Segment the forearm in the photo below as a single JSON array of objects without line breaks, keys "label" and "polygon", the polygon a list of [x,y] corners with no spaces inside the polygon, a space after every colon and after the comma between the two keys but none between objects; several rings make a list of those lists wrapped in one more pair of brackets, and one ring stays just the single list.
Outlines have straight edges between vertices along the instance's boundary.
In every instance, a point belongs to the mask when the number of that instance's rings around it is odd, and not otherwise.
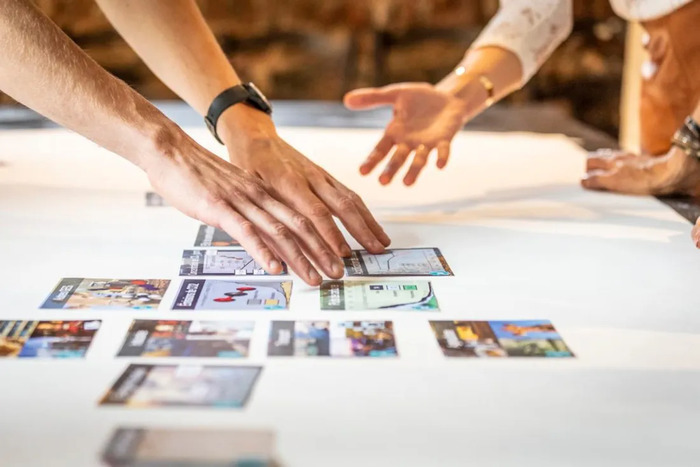
[{"label": "forearm", "polygon": [[[194,0],[98,0],[99,5],[117,30],[162,81],[201,114],[205,115],[213,99],[222,91],[241,82],[205,21]],[[244,106],[233,106],[221,115],[218,131],[224,142],[237,141],[240,136],[250,136],[257,133],[269,134],[275,132],[271,119],[263,113]]]},{"label": "forearm", "polygon": [[28,0],[3,0],[0,4],[0,42],[3,46],[3,56],[0,62],[0,88],[10,96],[54,121],[145,168],[154,145],[166,138],[174,125],[154,107],[125,84],[104,70],[90,58]]},{"label": "forearm", "polygon": [[698,104],[695,108],[694,113],[693,111],[692,117],[696,122],[700,122],[700,102],[698,102]]}]

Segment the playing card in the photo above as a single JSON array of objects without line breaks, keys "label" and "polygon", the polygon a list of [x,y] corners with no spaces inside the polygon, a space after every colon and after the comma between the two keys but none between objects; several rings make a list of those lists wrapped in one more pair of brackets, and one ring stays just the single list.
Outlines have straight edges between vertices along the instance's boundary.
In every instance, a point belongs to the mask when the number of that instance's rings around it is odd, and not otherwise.
[{"label": "playing card", "polygon": [[324,281],[321,285],[321,309],[326,310],[423,310],[438,310],[438,304],[431,283],[427,281],[335,281]]},{"label": "playing card", "polygon": [[131,325],[118,356],[129,357],[203,357],[236,358],[247,357],[251,338],[255,323],[251,321],[185,321],[163,320],[134,320]]},{"label": "playing card", "polygon": [[223,230],[204,224],[200,224],[194,245],[196,247],[240,247],[239,243]]},{"label": "playing card", "polygon": [[438,248],[407,248],[405,249],[389,249],[383,254],[374,255],[364,250],[353,250],[351,256],[344,259],[347,276],[449,276],[454,275]]},{"label": "playing card", "polygon": [[47,309],[80,309],[84,308],[99,309],[127,308],[136,309],[152,309],[158,307],[170,283],[170,280],[144,279],[105,279],[63,278],[41,307]]},{"label": "playing card", "polygon": [[173,306],[173,310],[263,310],[288,309],[292,288],[292,281],[246,281],[210,279],[189,279],[183,281]]},{"label": "playing card", "polygon": [[119,428],[112,435],[103,453],[103,461],[110,467],[271,467],[278,465],[274,460],[275,444],[275,436],[271,431],[251,430],[213,429],[128,428]]},{"label": "playing card", "polygon": [[575,357],[549,320],[514,320],[512,321],[430,321],[431,326],[439,344],[445,356],[453,357]]},{"label": "playing card", "polygon": [[0,321],[0,357],[41,358],[81,358],[85,356],[95,335],[101,324],[101,320],[91,320],[89,321]]},{"label": "playing card", "polygon": [[[264,270],[248,253],[243,250],[228,250],[205,249],[201,250],[186,250],[183,252],[182,263],[180,270],[180,276],[223,275],[236,275],[240,276],[251,275],[264,275],[268,274]],[[280,275],[287,273],[285,265],[284,269]]]},{"label": "playing card", "polygon": [[244,406],[262,369],[258,366],[217,366],[132,364],[123,373],[101,400],[100,405],[122,405],[141,408],[166,406],[187,407],[239,408]]},{"label": "playing card", "polygon": [[398,356],[393,329],[393,323],[389,321],[343,321],[339,322],[319,321],[273,321],[271,327],[268,346],[268,356],[293,356],[302,357],[321,356],[344,357],[394,357]]}]

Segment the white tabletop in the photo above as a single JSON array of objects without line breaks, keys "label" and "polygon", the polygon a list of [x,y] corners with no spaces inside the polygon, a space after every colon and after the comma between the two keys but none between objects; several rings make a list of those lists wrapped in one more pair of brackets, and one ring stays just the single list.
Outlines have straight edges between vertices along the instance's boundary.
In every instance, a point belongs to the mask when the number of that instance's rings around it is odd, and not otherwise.
[{"label": "white tabletop", "polygon": [[[223,318],[219,312],[170,312],[182,250],[193,245],[198,223],[169,208],[146,208],[143,201],[148,184],[137,168],[63,129],[0,131],[0,247],[4,259],[0,274],[0,319],[103,319],[103,324],[85,360],[0,359],[0,466],[99,466],[99,454],[115,426],[270,428],[276,432],[279,459],[289,467],[402,466],[698,466],[700,417],[700,296],[696,293],[700,254],[689,239],[690,224],[655,199],[586,192],[577,185],[584,166],[584,152],[566,138],[555,135],[463,133],[455,140],[452,159],[444,171],[429,167],[414,188],[379,186],[375,177],[359,177],[357,167],[379,137],[378,130],[286,128],[281,131],[289,141],[363,196],[374,210],[397,247],[432,246],[440,247],[456,276],[432,278],[441,312],[320,312],[318,292],[296,279],[290,311],[236,312],[236,318],[256,320],[250,358],[240,362],[265,366],[248,405],[243,410],[101,408],[96,403],[128,363],[144,360],[114,358],[132,318],[194,319]],[[572,359],[449,359],[442,356],[427,321],[431,319],[501,319],[550,319],[578,358]],[[279,319],[393,319],[400,358],[396,359],[267,359],[266,349],[269,320]],[[161,278],[174,280],[159,311],[41,310],[37,309],[61,277]],[[201,129],[190,132],[214,151],[222,152]],[[151,363],[193,362],[189,359],[145,359]],[[223,363],[203,358],[198,363]]]}]

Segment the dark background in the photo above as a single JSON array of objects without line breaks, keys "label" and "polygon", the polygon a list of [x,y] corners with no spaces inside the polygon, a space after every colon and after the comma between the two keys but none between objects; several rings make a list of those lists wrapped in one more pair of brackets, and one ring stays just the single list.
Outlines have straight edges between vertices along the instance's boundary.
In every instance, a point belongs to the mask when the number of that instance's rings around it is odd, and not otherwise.
[{"label": "dark background", "polygon": [[[340,100],[345,92],[356,87],[381,85],[399,81],[437,81],[452,70],[461,59],[468,46],[498,8],[498,0],[198,0],[199,5],[222,46],[243,79],[253,81],[272,99]],[[576,0],[574,32],[526,87],[507,99],[510,106],[530,102],[554,102],[575,117],[616,137],[619,129],[619,107],[625,31],[625,22],[614,15],[607,0]],[[93,0],[36,0],[36,4],[99,63],[150,99],[176,99],[175,95],[156,78],[111,27]],[[0,103],[12,102],[0,94]]]}]

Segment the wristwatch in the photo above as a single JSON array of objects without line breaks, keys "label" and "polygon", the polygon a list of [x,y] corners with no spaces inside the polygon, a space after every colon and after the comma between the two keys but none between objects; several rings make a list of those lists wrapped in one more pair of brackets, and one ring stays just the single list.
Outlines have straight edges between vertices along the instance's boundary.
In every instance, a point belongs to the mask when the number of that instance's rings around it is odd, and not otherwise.
[{"label": "wristwatch", "polygon": [[700,125],[691,117],[687,117],[683,126],[673,135],[672,144],[682,150],[688,155],[693,157],[700,161]]},{"label": "wristwatch", "polygon": [[210,106],[204,119],[206,126],[219,143],[224,144],[218,135],[216,128],[218,120],[222,113],[230,107],[239,103],[243,103],[264,112],[268,115],[272,113],[272,107],[268,100],[256,86],[251,82],[231,87],[225,90],[215,97]]}]

